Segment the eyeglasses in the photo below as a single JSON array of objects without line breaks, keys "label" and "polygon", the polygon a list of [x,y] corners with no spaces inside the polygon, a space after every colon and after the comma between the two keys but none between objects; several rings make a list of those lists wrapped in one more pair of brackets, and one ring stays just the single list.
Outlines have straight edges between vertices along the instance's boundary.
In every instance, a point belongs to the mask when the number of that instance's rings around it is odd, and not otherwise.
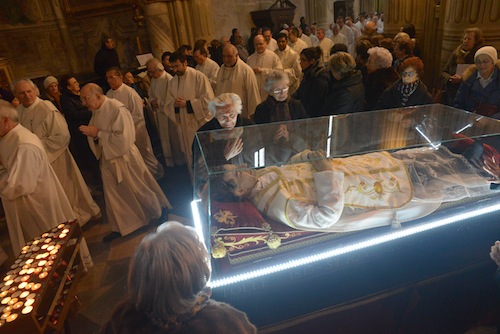
[{"label": "eyeglasses", "polygon": [[416,73],[414,71],[410,71],[408,72],[404,71],[401,73],[402,77],[408,76],[409,77],[413,77]]},{"label": "eyeglasses", "polygon": [[491,63],[491,60],[487,59],[486,59],[482,61],[477,60],[474,62],[477,66],[482,65],[487,65]]},{"label": "eyeglasses", "polygon": [[273,90],[273,93],[277,95],[283,93],[285,93],[289,91],[289,87],[283,87],[285,88],[277,89]]}]

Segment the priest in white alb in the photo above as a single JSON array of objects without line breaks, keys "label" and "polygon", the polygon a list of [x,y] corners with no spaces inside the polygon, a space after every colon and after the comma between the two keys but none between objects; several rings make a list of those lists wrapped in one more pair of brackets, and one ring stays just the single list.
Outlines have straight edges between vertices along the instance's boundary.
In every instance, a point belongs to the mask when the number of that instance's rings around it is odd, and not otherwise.
[{"label": "priest in white alb", "polygon": [[299,54],[292,50],[288,44],[287,35],[283,33],[279,33],[277,36],[278,49],[275,52],[278,56],[282,64],[284,71],[288,77],[289,81],[289,93],[290,97],[298,88],[300,84],[300,79],[302,74],[302,70],[300,64],[299,58]]},{"label": "priest in white alb", "polygon": [[220,68],[217,79],[217,88],[215,93],[218,96],[224,93],[235,93],[241,98],[243,107],[241,115],[245,118],[250,118],[255,112],[256,107],[261,101],[259,89],[256,77],[251,67],[249,66],[239,58],[237,48],[233,45],[229,44],[223,48],[223,60],[224,64]]},{"label": "priest in white alb", "polygon": [[188,66],[186,55],[179,52],[174,52],[170,57],[170,61],[176,74],[170,82],[167,94],[166,105],[163,111],[176,125],[182,152],[184,154],[188,169],[192,178],[193,153],[192,146],[196,131],[207,122],[212,119],[212,115],[208,108],[208,103],[214,98],[214,94],[208,78],[202,73]]},{"label": "priest in white alb", "polygon": [[130,111],[118,100],[109,98],[104,95],[101,88],[95,84],[89,83],[81,89],[81,98],[83,103],[92,113],[92,117],[88,126],[83,125],[79,128],[82,133],[87,136],[90,147],[100,164],[107,216],[112,232],[104,237],[103,241],[110,241],[118,237],[127,235],[148,224],[150,220],[160,218],[171,206],[160,187],[146,166],[135,144],[135,134],[134,123]]},{"label": "priest in white alb", "polygon": [[6,102],[0,101],[0,194],[5,214],[12,246],[14,254],[18,254],[26,243],[35,237],[55,227],[61,223],[72,221],[76,218],[65,192],[51,166],[43,145],[38,137],[20,124],[17,111]]},{"label": "priest in white alb", "polygon": [[13,83],[13,90],[20,103],[17,109],[19,116],[20,123],[26,128],[39,137],[46,151],[50,163],[61,184],[76,215],[78,222],[82,226],[92,219],[97,219],[101,217],[100,208],[93,199],[80,171],[74,159],[69,150],[70,133],[65,118],[51,102],[43,100],[37,97],[38,89],[34,83],[29,79],[19,79]]},{"label": "priest in white alb", "polygon": [[283,67],[278,56],[274,52],[267,49],[267,45],[266,41],[262,35],[257,35],[254,39],[255,52],[248,57],[247,63],[253,70],[256,76],[260,94],[261,102],[267,99],[268,95],[267,91],[264,88],[264,84],[266,80],[268,74],[273,70],[283,70]]},{"label": "priest in white alb", "polygon": [[136,135],[136,139],[135,143],[151,174],[158,180],[164,177],[164,172],[163,167],[155,157],[144,118],[143,101],[135,89],[123,83],[123,74],[120,68],[116,67],[112,67],[106,71],[106,79],[111,89],[105,94],[110,98],[114,98],[123,103],[131,113],[134,123]]},{"label": "priest in white alb", "polygon": [[217,81],[217,77],[220,67],[217,63],[208,57],[207,49],[203,48],[198,49],[193,52],[193,57],[197,64],[195,69],[201,72],[207,76],[211,84],[213,90],[216,91]]}]

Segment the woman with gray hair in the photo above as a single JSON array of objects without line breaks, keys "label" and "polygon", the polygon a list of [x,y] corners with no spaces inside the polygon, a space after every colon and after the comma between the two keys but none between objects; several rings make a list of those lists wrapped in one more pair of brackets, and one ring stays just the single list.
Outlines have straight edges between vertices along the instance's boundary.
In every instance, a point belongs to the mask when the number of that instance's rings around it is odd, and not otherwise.
[{"label": "woman with gray hair", "polygon": [[366,103],[366,110],[373,110],[375,107],[378,100],[384,91],[400,78],[399,74],[392,67],[393,58],[391,53],[387,49],[380,47],[373,47],[368,50],[369,57],[366,66],[368,75],[364,83]]},{"label": "woman with gray hair", "polygon": [[223,334],[230,333],[256,333],[256,327],[249,322],[247,315],[227,304],[210,299],[211,291],[206,285],[210,277],[209,256],[204,244],[200,241],[194,229],[172,221],[160,225],[155,232],[147,235],[138,246],[131,263],[128,281],[128,295],[125,301],[117,306],[110,321],[103,327],[103,333],[118,333],[122,334],[149,333],[153,334],[168,333],[195,333],[210,332]]},{"label": "woman with gray hair", "polygon": [[365,94],[362,79],[362,75],[360,71],[356,70],[356,63],[353,57],[349,54],[345,52],[339,52],[332,55],[328,62],[328,69],[330,73],[330,84],[329,93],[324,106],[323,115],[332,115],[349,113],[363,111],[365,106]]},{"label": "woman with gray hair", "polygon": [[[204,142],[204,155],[210,164],[216,165],[229,163],[248,163],[249,161],[240,155],[243,151],[243,147],[244,142],[255,142],[250,138],[246,138],[241,127],[256,124],[251,120],[241,116],[242,108],[242,102],[240,97],[234,93],[223,93],[210,101],[208,105],[209,110],[213,116],[212,120],[203,125],[197,132],[225,129],[228,131],[216,131],[212,136],[200,135],[199,137],[209,142]],[[193,152],[199,152],[199,148],[193,142]]]}]

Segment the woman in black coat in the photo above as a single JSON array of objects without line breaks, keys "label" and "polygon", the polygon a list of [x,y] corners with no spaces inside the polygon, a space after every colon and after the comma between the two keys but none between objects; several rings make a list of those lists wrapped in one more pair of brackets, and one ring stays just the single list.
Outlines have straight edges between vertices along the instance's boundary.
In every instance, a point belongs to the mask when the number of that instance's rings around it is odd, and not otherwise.
[{"label": "woman in black coat", "polygon": [[433,103],[432,98],[426,87],[420,78],[423,76],[424,68],[423,62],[417,57],[410,57],[403,61],[400,67],[400,73],[402,78],[394,83],[393,85],[384,91],[376,105],[376,109],[386,109],[429,104]]},{"label": "woman in black coat", "polygon": [[366,110],[373,110],[375,107],[378,100],[384,91],[400,78],[398,72],[393,69],[392,64],[393,57],[389,50],[381,47],[373,47],[368,50],[369,57],[366,66],[368,73],[368,75],[364,84],[365,88]]},{"label": "woman in black coat", "polygon": [[323,100],[324,101],[328,93],[329,81],[329,75],[327,70],[320,61],[320,55],[323,53],[319,47],[312,47],[303,49],[300,55],[300,63],[303,73],[303,77],[300,85],[298,89],[294,94],[293,97],[301,102],[307,114],[311,117],[321,116]]},{"label": "woman in black coat", "polygon": [[330,82],[329,93],[323,108],[323,115],[329,115],[342,114],[363,111],[365,107],[365,94],[362,75],[360,71],[356,70],[356,63],[353,57],[349,54],[345,52],[339,52],[332,55],[328,63],[328,69],[332,76]]}]

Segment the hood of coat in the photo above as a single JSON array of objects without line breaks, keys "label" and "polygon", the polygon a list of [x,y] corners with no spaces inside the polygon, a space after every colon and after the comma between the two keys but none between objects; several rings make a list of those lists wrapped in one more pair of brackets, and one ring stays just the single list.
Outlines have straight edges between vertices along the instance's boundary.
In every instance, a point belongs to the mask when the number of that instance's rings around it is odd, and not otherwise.
[{"label": "hood of coat", "polygon": [[[477,65],[473,64],[466,69],[465,70],[462,75],[462,81],[466,82],[477,69]],[[500,60],[498,60],[496,64],[497,69],[499,69],[500,71]]]}]

